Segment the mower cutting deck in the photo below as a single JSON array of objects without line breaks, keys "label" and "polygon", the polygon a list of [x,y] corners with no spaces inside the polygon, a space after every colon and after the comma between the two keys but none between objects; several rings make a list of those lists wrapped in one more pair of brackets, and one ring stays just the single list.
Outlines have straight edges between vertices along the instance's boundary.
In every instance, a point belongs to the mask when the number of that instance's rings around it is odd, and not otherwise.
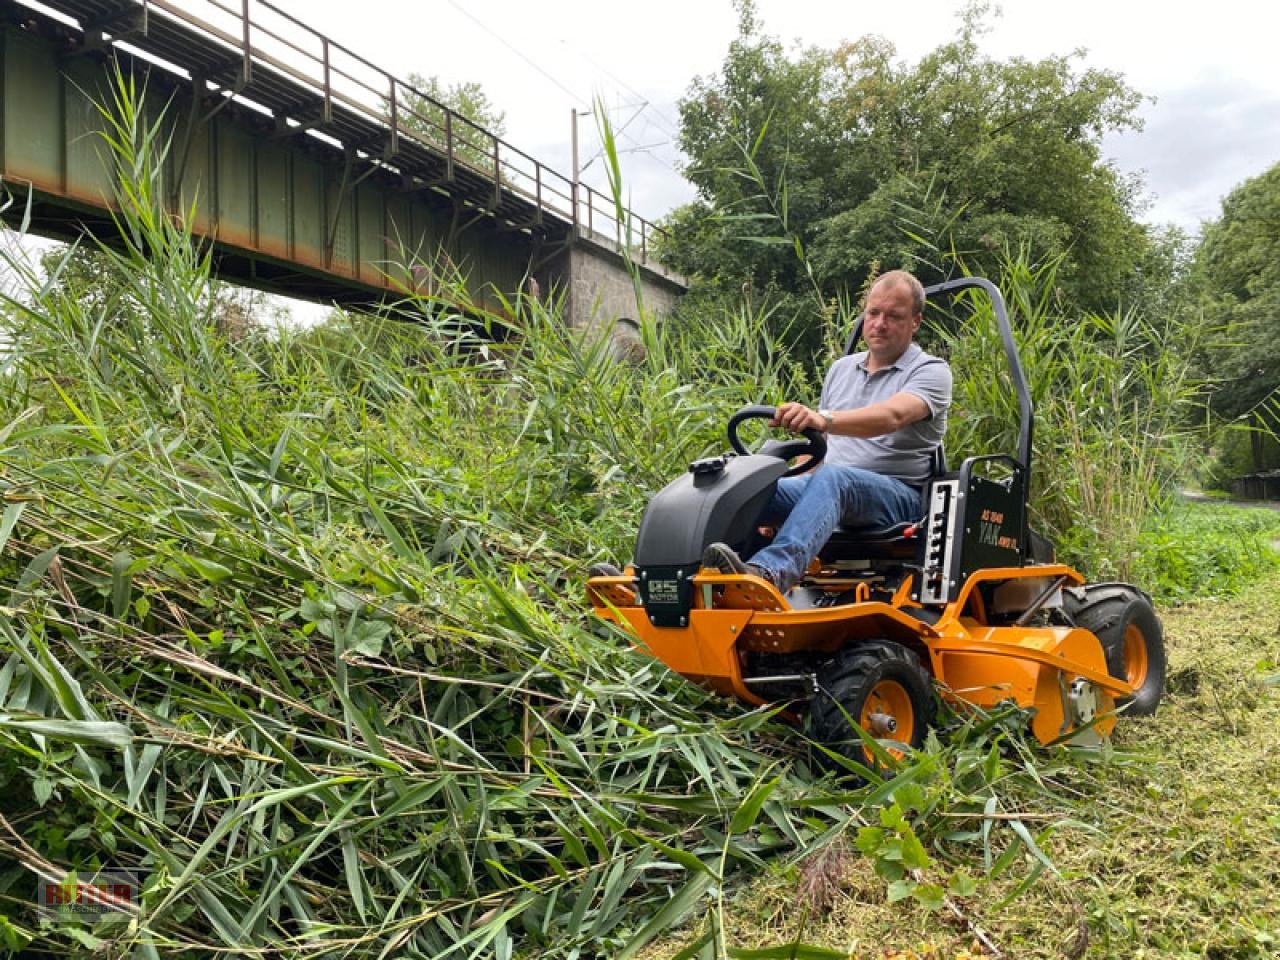
[{"label": "mower cutting deck", "polygon": [[[919,522],[887,530],[838,530],[800,583],[784,595],[765,579],[700,567],[705,546],[720,540],[740,550],[759,536],[754,522],[794,457],[808,455],[807,470],[826,453],[824,438],[816,432],[751,453],[737,436],[739,423],[774,415],[771,407],[747,407],[729,420],[731,453],[694,463],[651,501],[640,526],[633,563],[624,570],[595,567],[587,589],[596,613],[628,630],[637,645],[692,681],[754,705],[808,703],[808,735],[828,751],[874,767],[877,761],[850,722],[896,750],[921,745],[935,714],[935,690],[954,703],[987,707],[1010,701],[1033,712],[1032,731],[1041,742],[1096,743],[1114,728],[1118,705],[1130,714],[1153,713],[1163,692],[1165,662],[1162,629],[1147,595],[1131,585],[1089,584],[1072,568],[1053,562],[1052,545],[1028,530],[1027,511],[1033,410],[1002,297],[989,281],[970,277],[927,289],[930,297],[976,287],[992,300],[1022,413],[1018,454],[970,457],[954,472],[939,470],[923,487]],[[848,340],[850,353],[858,338],[860,323]]]}]

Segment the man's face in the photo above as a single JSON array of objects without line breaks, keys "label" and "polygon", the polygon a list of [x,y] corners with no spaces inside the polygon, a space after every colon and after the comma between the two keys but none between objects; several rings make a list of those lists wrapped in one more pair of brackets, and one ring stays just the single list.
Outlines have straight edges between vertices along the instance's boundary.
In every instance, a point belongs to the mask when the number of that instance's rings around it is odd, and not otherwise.
[{"label": "man's face", "polygon": [[914,311],[912,293],[906,284],[896,283],[877,283],[868,295],[864,316],[863,336],[871,353],[877,358],[889,362],[896,360],[911,343],[914,333],[921,323],[922,316]]}]

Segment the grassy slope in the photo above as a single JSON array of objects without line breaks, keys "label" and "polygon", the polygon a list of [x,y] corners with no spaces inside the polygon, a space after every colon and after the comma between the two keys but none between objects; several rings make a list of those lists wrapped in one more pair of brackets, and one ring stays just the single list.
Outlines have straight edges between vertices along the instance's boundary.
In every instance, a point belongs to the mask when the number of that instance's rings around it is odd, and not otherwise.
[{"label": "grassy slope", "polygon": [[[732,918],[725,940],[773,942],[796,931],[798,884],[821,917],[804,938],[874,951],[937,941],[953,954],[968,934],[946,933],[934,913],[884,906],[884,884],[832,837],[853,837],[890,788],[847,794],[830,781],[813,781],[794,732],[711,701],[587,620],[580,588],[585,565],[602,554],[623,560],[646,494],[719,441],[722,414],[752,400],[812,394],[801,370],[766,335],[768,315],[746,311],[648,332],[648,355],[633,369],[569,334],[538,304],[517,305],[519,342],[458,341],[451,304],[466,302],[466,289],[421,306],[435,321],[337,324],[305,335],[223,340],[218,329],[207,264],[148,194],[125,208],[136,244],[104,269],[117,282],[97,295],[27,274],[25,296],[7,306],[12,348],[0,383],[0,943],[30,944],[50,956],[94,951],[194,955],[268,947],[289,956],[624,956],[688,914]],[[973,832],[974,812],[996,802],[1035,829],[1052,821],[1050,850],[1066,875],[1102,869],[1084,858],[1103,858],[1121,880],[1044,882],[1004,911],[990,905],[1028,873],[1015,825],[1001,823],[987,851],[1010,851],[1012,868],[964,906],[1014,955],[1059,955],[1078,901],[1095,932],[1124,922],[1170,941],[1182,938],[1113,908],[1108,889],[1142,875],[1133,865],[1133,838],[1152,836],[1153,822],[1131,827],[1132,809],[1151,814],[1147,784],[1161,784],[1170,823],[1219,823],[1220,791],[1196,808],[1197,789],[1175,790],[1177,764],[1022,752],[1000,729],[958,736],[918,760],[916,829],[941,882],[965,866],[980,875],[982,845],[949,834]],[[43,926],[31,912],[36,876],[71,868],[129,867],[145,878],[137,929]],[[1122,744],[1187,754],[1220,773],[1246,754],[1172,729],[1183,696],[1217,736],[1247,736],[1228,723],[1213,724],[1219,704],[1235,689],[1208,681],[1182,693],[1155,727],[1122,732]],[[1213,846],[1195,848],[1180,870],[1155,864],[1159,880],[1218,892],[1257,914],[1264,906],[1193,860]],[[1097,464],[1138,463],[1113,417],[1115,403],[1086,432]],[[1192,568],[1214,569],[1182,540],[1168,537],[1156,568],[1174,580]],[[133,193],[160,193],[156,175],[126,149]],[[153,139],[122,94],[120,139]],[[1213,661],[1179,631],[1174,666]],[[1108,557],[1127,556],[1094,535],[1112,530],[1106,514],[1085,534]],[[1241,820],[1239,837],[1259,837],[1260,815]],[[793,863],[819,846],[826,866]],[[1230,917],[1230,905],[1178,911]],[[1070,832],[1064,817],[1102,832]]]},{"label": "grassy slope", "polygon": [[[1167,700],[1154,719],[1122,721],[1116,732],[1117,755],[1094,766],[1074,766],[1056,780],[1056,789],[1082,825],[1058,831],[1045,847],[1061,875],[1044,874],[1028,891],[1007,904],[1001,902],[1015,881],[984,884],[961,907],[1006,957],[1168,957],[1258,958],[1276,956],[1280,941],[1280,577],[1274,573],[1234,599],[1202,601],[1163,612],[1171,660]],[[757,883],[725,919],[730,938],[743,947],[761,947],[795,940],[849,951],[853,957],[910,956],[952,958],[984,954],[967,925],[949,922],[909,900],[886,904],[885,883],[873,875],[866,860],[853,853],[842,866],[837,892],[805,922],[797,904],[804,873],[781,871]],[[974,873],[981,873],[980,857],[970,863]],[[670,943],[652,956],[670,955]]]},{"label": "grassy slope", "polygon": [[[149,325],[101,324],[62,300],[33,309],[3,407],[12,428],[0,457],[12,526],[4,555],[19,620],[0,648],[19,681],[18,646],[48,641],[48,659],[72,670],[96,710],[166,757],[162,773],[129,779],[129,760],[98,750],[101,787],[61,748],[32,749],[22,734],[0,742],[0,815],[49,862],[124,864],[167,883],[155,860],[167,851],[173,876],[211,855],[200,851],[227,806],[306,789],[261,835],[238,834],[207,849],[243,868],[202,878],[238,926],[213,933],[187,882],[171,897],[160,881],[143,896],[149,920],[180,944],[279,942],[300,914],[313,926],[289,946],[297,956],[340,950],[326,925],[375,949],[406,932],[420,934],[422,956],[477,930],[529,957],[571,952],[614,957],[674,895],[699,915],[721,916],[709,879],[724,868],[727,940],[756,945],[798,936],[875,956],[883,946],[938,944],[953,955],[970,937],[916,906],[885,906],[885,885],[854,852],[841,870],[793,865],[797,854],[877,813],[804,774],[801,743],[733,705],[712,703],[597,633],[577,589],[587,560],[629,539],[644,494],[711,441],[715,412],[744,402],[739,345],[725,335],[723,378],[709,378],[706,345],[656,344],[644,369],[620,368],[534,312],[521,351],[483,362],[432,337],[370,323],[281,342],[222,343],[158,310]],[[1047,848],[1068,880],[1043,880],[1004,910],[991,906],[1028,872],[1023,861],[963,905],[1014,956],[1060,956],[1084,916],[1100,956],[1124,955],[1128,926],[1161,943],[1159,956],[1194,938],[1176,923],[1208,929],[1269,910],[1265,885],[1242,891],[1196,857],[1224,864],[1223,840],[1206,841],[1175,869],[1155,859],[1192,841],[1162,833],[1164,821],[1195,835],[1245,809],[1230,840],[1246,874],[1267,856],[1240,843],[1275,836],[1256,796],[1251,807],[1197,778],[1232,770],[1258,741],[1244,732],[1245,692],[1267,709],[1260,689],[1216,679],[1193,691],[1183,676],[1232,677],[1280,654],[1267,626],[1243,661],[1205,648],[1238,651],[1244,624],[1264,622],[1265,590],[1232,605],[1242,627],[1221,630],[1222,614],[1172,616],[1175,696],[1155,723],[1123,725],[1120,746],[1192,761],[1116,759],[1101,766],[1061,754],[1009,755],[994,781],[951,776],[964,751],[936,755],[940,817],[920,818],[921,837],[936,842],[949,822],[968,830],[989,796],[1033,826],[1075,817],[1093,830],[1058,829]],[[79,703],[15,680],[0,695],[5,709],[79,717]],[[1141,901],[1168,921],[1147,922],[1114,898],[1151,858],[1160,886]],[[31,866],[0,868],[0,908],[24,912],[31,899]],[[961,868],[982,875],[980,848],[944,843],[931,847],[940,881]],[[1170,533],[1155,569],[1213,571],[1210,559]],[[817,875],[841,881],[801,932],[796,889]],[[739,804],[780,775],[757,826],[728,839]],[[325,841],[349,800],[363,824],[358,846]],[[1245,927],[1203,933],[1208,942],[1244,944],[1214,956],[1250,956]],[[1165,885],[1222,901],[1181,907]],[[1243,792],[1274,779],[1252,770],[1231,780]],[[569,787],[530,784],[535,762]],[[66,956],[68,934],[55,930],[40,946]],[[598,845],[573,847],[590,825],[607,828]],[[432,839],[451,821],[465,841],[451,846]],[[215,768],[227,778],[209,802],[203,785]],[[320,796],[335,770],[354,780]],[[1255,739],[1276,718],[1248,718]],[[483,869],[519,865],[520,878]],[[492,903],[525,911],[508,920]],[[225,682],[205,688],[214,666]]]},{"label": "grassy slope", "polygon": [[[970,939],[918,907],[884,904],[884,884],[852,853],[841,870],[792,865],[797,853],[876,814],[804,775],[801,744],[733,705],[714,704],[598,634],[574,585],[606,541],[627,542],[644,492],[703,449],[719,409],[731,409],[761,386],[708,376],[707,349],[655,343],[646,367],[632,371],[577,345],[535,310],[520,351],[484,362],[433,337],[370,323],[282,342],[223,343],[159,309],[147,325],[104,324],[61,299],[32,308],[3,409],[12,428],[0,457],[11,522],[4,572],[19,619],[0,647],[17,680],[0,693],[4,707],[52,717],[88,714],[76,700],[25,681],[16,648],[47,641],[46,660],[71,669],[97,712],[123,723],[165,763],[154,776],[132,773],[116,752],[96,751],[99,786],[70,752],[10,735],[0,745],[0,815],[49,862],[126,864],[159,881],[143,895],[149,921],[179,944],[280,944],[300,915],[309,926],[290,946],[296,956],[341,951],[341,936],[373,949],[416,932],[421,956],[474,932],[526,955],[615,956],[667,902],[720,917],[710,877],[724,872],[728,941],[763,945],[796,935],[874,956],[883,946],[936,944],[953,954]],[[1244,945],[1213,956],[1249,956],[1249,930],[1216,926],[1270,909],[1265,884],[1247,891],[1213,873],[1227,841],[1205,831],[1245,809],[1230,838],[1237,868],[1260,875],[1268,853],[1240,845],[1275,836],[1257,796],[1250,806],[1198,778],[1233,770],[1276,718],[1244,714],[1271,707],[1260,688],[1226,680],[1280,655],[1270,629],[1241,642],[1242,625],[1261,623],[1266,591],[1234,604],[1241,628],[1222,631],[1220,613],[1171,617],[1175,676],[1173,701],[1154,724],[1122,726],[1120,746],[1192,761],[1115,759],[1101,765],[1061,754],[1011,755],[993,783],[950,777],[963,751],[938,756],[942,815],[917,826],[932,843],[950,821],[967,830],[989,795],[1033,826],[1073,816],[1093,830],[1058,829],[1047,848],[1068,880],[1043,880],[1005,910],[991,905],[1027,873],[1024,862],[963,905],[1014,956],[1059,956],[1085,917],[1099,956],[1125,955],[1129,924],[1169,954],[1193,936],[1175,925],[1196,923],[1203,941]],[[263,834],[216,836],[222,810],[237,821],[263,792],[292,799]],[[192,913],[196,885],[183,880],[172,897],[156,858],[170,854],[169,874],[196,876],[209,854],[239,867],[200,879],[217,896]],[[1146,921],[1114,898],[1149,859],[1157,886],[1141,901],[1168,921]],[[841,881],[801,932],[796,888],[817,876]],[[31,864],[0,870],[0,907],[27,910]],[[981,875],[981,851],[948,843],[932,847],[940,881],[962,866]],[[740,804],[781,777],[756,826],[733,827]],[[362,825],[358,845],[326,840],[350,801]],[[1167,537],[1165,554],[1212,569],[1187,546]],[[1165,888],[1222,898],[1221,902],[1182,907]],[[718,370],[737,370],[742,352],[728,333]],[[1243,792],[1276,778],[1251,770],[1230,781]],[[1158,860],[1194,839],[1201,843],[1175,869]],[[66,956],[69,933],[55,930],[40,946]],[[456,844],[437,839],[444,823],[461,824]],[[529,780],[536,763],[566,787]],[[710,385],[693,392],[682,358]],[[569,839],[605,829],[589,850]],[[227,778],[206,801],[211,769]],[[222,910],[232,917],[215,936],[209,925]]]}]

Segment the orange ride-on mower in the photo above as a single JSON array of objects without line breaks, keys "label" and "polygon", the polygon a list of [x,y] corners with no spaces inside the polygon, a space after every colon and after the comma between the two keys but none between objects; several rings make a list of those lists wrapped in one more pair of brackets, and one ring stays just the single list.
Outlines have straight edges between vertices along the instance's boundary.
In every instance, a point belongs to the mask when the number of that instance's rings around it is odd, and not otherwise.
[{"label": "orange ride-on mower", "polygon": [[[752,454],[738,436],[738,425],[749,418],[772,418],[772,407],[746,407],[729,419],[730,452],[696,462],[652,499],[640,524],[633,562],[623,571],[605,564],[593,566],[587,589],[596,613],[632,634],[635,644],[690,680],[753,705],[807,705],[807,732],[828,764],[836,754],[872,768],[879,766],[867,742],[874,737],[894,756],[921,745],[935,714],[935,687],[952,705],[990,707],[1009,701],[1032,712],[1031,729],[1040,742],[1097,743],[1112,731],[1118,713],[1151,714],[1161,698],[1166,670],[1162,628],[1146,593],[1122,583],[1089,584],[1070,566],[1054,563],[1052,544],[1028,530],[1027,505],[1032,447],[1033,407],[1002,297],[993,283],[969,277],[928,288],[930,298],[976,287],[991,299],[1021,411],[1018,453],[969,457],[952,473],[940,457],[922,490],[919,521],[888,529],[838,529],[802,581],[784,595],[762,578],[700,567],[705,546],[720,540],[741,551],[760,544],[757,519],[781,476],[812,467],[825,454],[825,438],[816,431],[785,441],[770,440]],[[851,353],[860,335],[860,320],[847,343]],[[810,461],[791,467],[790,461],[804,453]]]}]

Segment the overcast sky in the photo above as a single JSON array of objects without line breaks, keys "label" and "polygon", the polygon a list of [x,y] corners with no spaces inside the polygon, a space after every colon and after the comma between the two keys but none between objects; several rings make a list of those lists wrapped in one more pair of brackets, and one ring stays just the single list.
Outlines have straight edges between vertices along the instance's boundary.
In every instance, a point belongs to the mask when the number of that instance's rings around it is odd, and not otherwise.
[{"label": "overcast sky", "polygon": [[[623,147],[623,173],[634,211],[653,220],[692,197],[674,142],[678,117],[676,104],[695,76],[716,72],[738,25],[730,0],[650,0],[630,4],[559,0],[276,0],[277,5],[400,77],[412,72],[436,76],[445,84],[477,80],[506,115],[507,141],[551,166],[569,173],[571,110],[589,108],[594,93],[606,100]],[[1221,198],[1241,181],[1280,161],[1280,74],[1274,48],[1280,33],[1280,5],[1239,0],[1192,4],[1178,0],[1005,0],[983,45],[991,55],[1035,58],[1085,49],[1087,64],[1121,72],[1133,87],[1154,99],[1143,106],[1144,130],[1108,138],[1104,150],[1126,172],[1143,172],[1151,204],[1143,217],[1155,223],[1175,223],[1190,232],[1218,214]],[[904,5],[852,0],[757,0],[765,30],[786,42],[827,47],[874,32],[890,40],[909,63],[955,35],[961,0],[912,0]],[[585,163],[599,148],[592,119],[582,119],[580,152]],[[603,188],[603,169],[596,157],[583,179]]]}]

